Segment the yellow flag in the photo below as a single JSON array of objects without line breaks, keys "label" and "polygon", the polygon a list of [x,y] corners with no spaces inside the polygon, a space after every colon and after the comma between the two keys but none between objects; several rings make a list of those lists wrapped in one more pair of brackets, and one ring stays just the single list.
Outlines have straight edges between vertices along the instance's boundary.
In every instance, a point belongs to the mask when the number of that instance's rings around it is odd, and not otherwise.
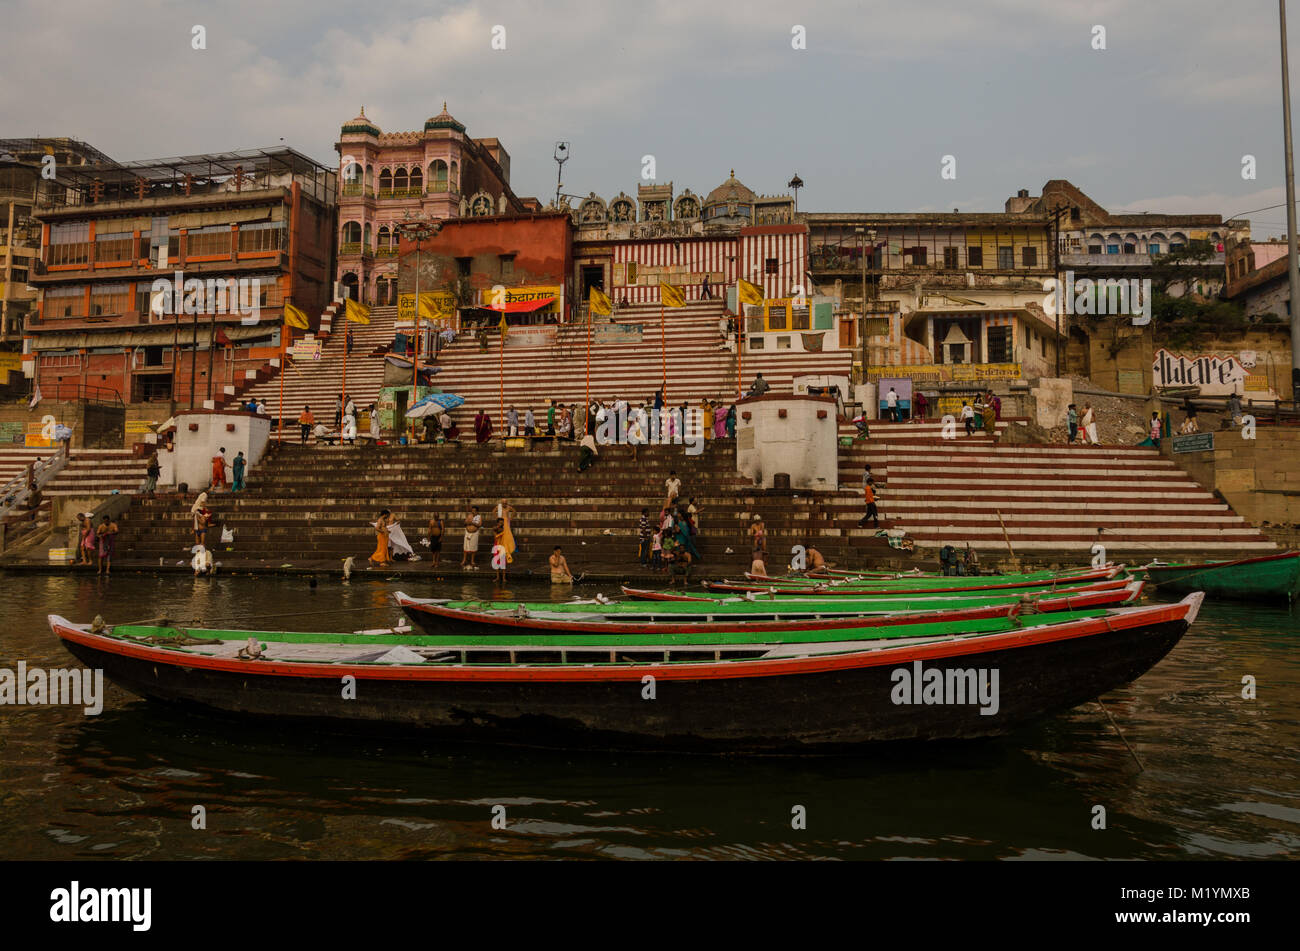
[{"label": "yellow flag", "polygon": [[502,339],[504,341],[508,334],[508,327],[505,315],[505,311],[502,311],[499,323],[499,328]]},{"label": "yellow flag", "polygon": [[764,292],[759,286],[739,278],[738,283],[738,296],[741,303],[753,305],[761,305],[764,300]]},{"label": "yellow flag", "polygon": [[590,309],[593,314],[600,316],[609,316],[612,312],[612,301],[604,292],[595,287],[591,287],[589,293],[589,299]]},{"label": "yellow flag", "polygon": [[682,289],[670,284],[664,282],[660,282],[661,300],[664,306],[676,308],[684,307],[686,303],[685,295]]},{"label": "yellow flag", "polygon": [[349,298],[345,300],[345,316],[347,320],[362,324],[369,324],[370,320],[370,309],[356,301]]},{"label": "yellow flag", "polygon": [[306,313],[292,304],[286,302],[284,305],[284,322],[291,327],[304,330],[310,330],[310,324]]}]

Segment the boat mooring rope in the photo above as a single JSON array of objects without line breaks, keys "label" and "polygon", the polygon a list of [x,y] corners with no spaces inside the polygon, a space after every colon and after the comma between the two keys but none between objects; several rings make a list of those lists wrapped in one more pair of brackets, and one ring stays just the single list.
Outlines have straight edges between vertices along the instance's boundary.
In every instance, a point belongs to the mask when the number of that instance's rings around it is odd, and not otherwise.
[{"label": "boat mooring rope", "polygon": [[1118,725],[1109,711],[1098,697],[1095,701],[1105,714],[1110,723],[1117,735],[1121,740],[1137,764],[1140,771],[1144,771],[1145,767],[1141,760],[1123,735]]}]

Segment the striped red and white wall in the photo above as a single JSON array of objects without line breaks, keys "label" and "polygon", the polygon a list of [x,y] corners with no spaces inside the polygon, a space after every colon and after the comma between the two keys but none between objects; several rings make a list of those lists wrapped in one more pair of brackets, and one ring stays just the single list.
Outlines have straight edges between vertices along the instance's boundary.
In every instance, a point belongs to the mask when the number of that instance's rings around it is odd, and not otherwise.
[{"label": "striped red and white wall", "polygon": [[[803,285],[805,295],[811,294],[810,278],[807,273],[808,232],[804,225],[772,225],[742,229],[740,236],[740,276],[760,285],[768,299],[790,297],[796,285]],[[776,263],[776,273],[767,274],[767,263],[773,259]]]}]

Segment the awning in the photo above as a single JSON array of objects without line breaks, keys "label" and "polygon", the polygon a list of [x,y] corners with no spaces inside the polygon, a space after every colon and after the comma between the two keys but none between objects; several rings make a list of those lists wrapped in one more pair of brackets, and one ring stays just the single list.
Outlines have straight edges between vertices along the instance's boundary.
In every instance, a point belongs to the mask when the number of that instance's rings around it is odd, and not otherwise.
[{"label": "awning", "polygon": [[495,306],[480,308],[499,312],[503,311],[512,313],[523,312],[532,312],[547,306],[555,301],[556,297],[548,297],[529,301],[509,302],[499,307]]},{"label": "awning", "polygon": [[[176,335],[174,327],[155,326],[133,327],[112,330],[33,334],[32,348],[34,352],[112,347],[129,348],[148,346],[171,346]],[[219,325],[218,329],[233,343],[272,338],[279,325],[275,321],[252,326]],[[181,324],[179,338],[180,346],[192,346],[194,324]],[[211,323],[200,322],[198,337],[200,346],[207,346],[211,333]]]}]

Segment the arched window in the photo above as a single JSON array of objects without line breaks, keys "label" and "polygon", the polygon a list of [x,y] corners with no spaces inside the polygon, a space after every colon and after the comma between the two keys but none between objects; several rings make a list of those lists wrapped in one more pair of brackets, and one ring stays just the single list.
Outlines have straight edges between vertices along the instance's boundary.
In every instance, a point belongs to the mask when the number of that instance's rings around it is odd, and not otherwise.
[{"label": "arched window", "polygon": [[391,193],[393,186],[392,174],[387,168],[380,171],[379,180],[379,189],[381,196],[383,196]]},{"label": "arched window", "polygon": [[1172,252],[1184,249],[1187,243],[1187,239],[1185,234],[1180,232],[1175,232],[1170,235],[1169,246],[1169,250]]},{"label": "arched window", "polygon": [[364,227],[364,239],[363,246],[364,250],[369,250],[371,246],[371,223],[366,223]]},{"label": "arched window", "polygon": [[1136,233],[1128,233],[1123,237],[1122,252],[1125,254],[1133,254],[1137,253],[1139,240]]},{"label": "arched window", "polygon": [[440,158],[432,162],[429,167],[430,171],[430,191],[435,192],[444,192],[448,190],[448,164]]},{"label": "arched window", "polygon": [[344,224],[342,231],[342,240],[344,244],[354,244],[360,242],[362,235],[361,226],[358,222],[350,221]]},{"label": "arched window", "polygon": [[358,290],[359,280],[357,274],[353,272],[348,272],[343,275],[341,283],[343,284],[345,291],[345,296],[353,300],[358,300]]},{"label": "arched window", "polygon": [[423,191],[423,174],[420,168],[417,166],[411,168],[410,177],[410,188],[417,193]]},{"label": "arched window", "polygon": [[366,185],[369,187],[373,187],[374,183],[374,179],[373,166],[369,165],[366,166],[365,177]]},{"label": "arched window", "polygon": [[1164,233],[1160,232],[1155,232],[1146,237],[1147,253],[1152,255],[1161,254],[1165,252],[1168,246],[1168,239]]},{"label": "arched window", "polygon": [[354,160],[343,167],[342,171],[343,175],[343,179],[346,184],[356,184],[361,182],[363,171],[362,166]]},{"label": "arched window", "polygon": [[1122,239],[1118,233],[1112,233],[1107,236],[1106,241],[1105,253],[1110,254],[1117,254],[1121,253]]},{"label": "arched window", "polygon": [[393,234],[387,225],[383,225],[378,230],[378,246],[380,249],[391,247]]},{"label": "arched window", "polygon": [[395,191],[400,192],[408,188],[408,177],[406,168],[399,168],[394,172],[393,181],[393,187]]},{"label": "arched window", "polygon": [[459,190],[459,169],[458,162],[452,161],[450,167],[449,190],[458,194]]}]

